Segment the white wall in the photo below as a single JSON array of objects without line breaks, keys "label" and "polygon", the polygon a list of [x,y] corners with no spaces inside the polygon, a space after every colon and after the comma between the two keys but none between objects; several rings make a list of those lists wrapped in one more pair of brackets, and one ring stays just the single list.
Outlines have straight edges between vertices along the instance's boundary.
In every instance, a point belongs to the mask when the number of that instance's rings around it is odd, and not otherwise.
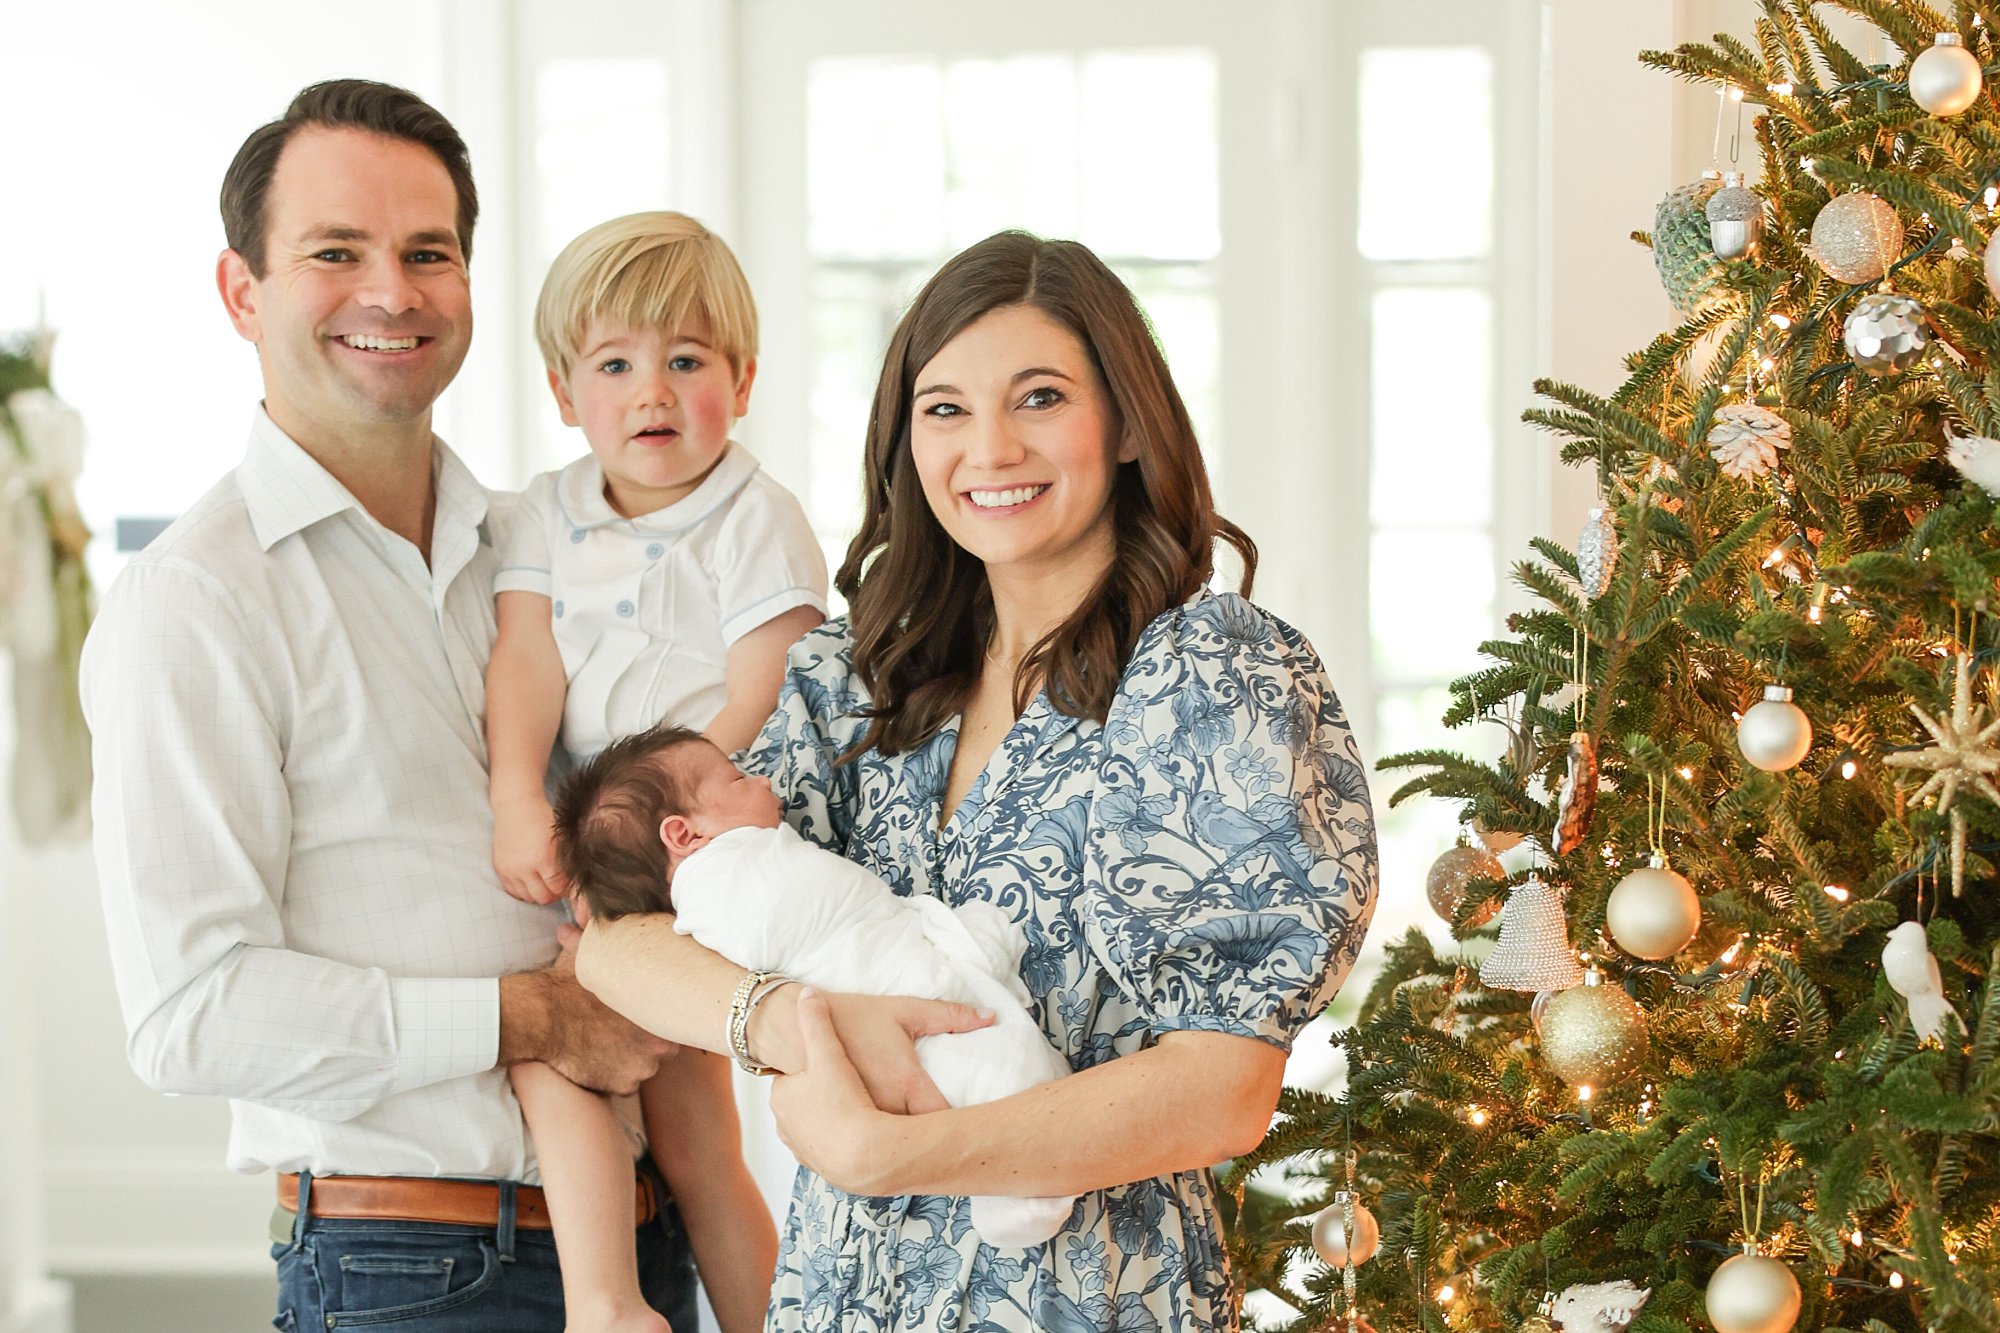
[{"label": "white wall", "polygon": [[[212,467],[193,475],[173,443],[194,431],[240,432],[255,394],[254,361],[213,308],[207,264],[220,243],[213,196],[230,148],[309,79],[353,72],[403,81],[439,101],[479,148],[505,136],[511,111],[476,76],[480,67],[512,59],[521,38],[501,7],[464,0],[351,2],[329,23],[320,9],[253,0],[14,6],[0,60],[0,122],[26,128],[9,141],[8,207],[0,211],[0,330],[31,320],[38,289],[65,335],[58,351],[58,386],[87,413],[100,465],[87,484],[147,498],[171,514],[207,484]],[[219,1103],[151,1095],[126,1069],[90,860],[79,846],[28,856],[0,820],[1,921],[0,1130],[39,1120],[33,1135],[0,1144],[0,1180],[31,1179],[37,1162],[48,1191],[45,1222],[22,1221],[33,1192],[6,1192],[18,1211],[0,1214],[0,1253],[34,1254],[34,1235],[15,1251],[21,1229],[40,1230],[47,1265],[68,1273],[269,1273],[262,1242],[269,1180],[234,1178],[220,1167],[226,1114]],[[1542,321],[1511,333],[1533,343],[1535,370],[1608,392],[1621,379],[1620,357],[1645,343],[1671,319],[1646,252],[1625,238],[1649,223],[1659,195],[1706,164],[1706,126],[1692,167],[1685,161],[1691,103],[1668,76],[1639,69],[1636,50],[1672,44],[1684,30],[1745,29],[1749,0],[1544,0],[1548,65]],[[519,377],[519,347],[485,337],[457,388],[460,442],[488,475],[507,476],[507,460],[479,457],[512,433],[507,386]],[[498,167],[481,172],[487,210],[479,240],[482,310],[518,303],[513,248],[524,206]],[[1590,479],[1557,471],[1525,436],[1516,493],[1567,542],[1588,502]],[[141,270],[185,297],[164,321],[157,302],[131,302],[117,276]],[[20,1270],[0,1269],[0,1297],[25,1288]],[[1294,346],[1286,365],[1313,375],[1315,357]],[[311,32],[311,41],[273,42],[271,32]],[[729,9],[703,0],[711,26]],[[1299,505],[1296,486],[1270,503]]]}]

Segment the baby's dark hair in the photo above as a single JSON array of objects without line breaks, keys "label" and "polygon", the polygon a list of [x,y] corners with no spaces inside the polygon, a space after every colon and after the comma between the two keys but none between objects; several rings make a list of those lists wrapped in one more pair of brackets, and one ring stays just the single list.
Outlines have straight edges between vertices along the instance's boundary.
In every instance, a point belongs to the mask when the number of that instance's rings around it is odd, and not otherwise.
[{"label": "baby's dark hair", "polygon": [[585,763],[564,781],[555,801],[555,854],[560,871],[585,899],[593,916],[609,921],[633,913],[670,910],[669,870],[659,830],[666,816],[691,813],[695,784],[676,754],[691,745],[712,745],[697,731],[663,724],[615,741]]}]

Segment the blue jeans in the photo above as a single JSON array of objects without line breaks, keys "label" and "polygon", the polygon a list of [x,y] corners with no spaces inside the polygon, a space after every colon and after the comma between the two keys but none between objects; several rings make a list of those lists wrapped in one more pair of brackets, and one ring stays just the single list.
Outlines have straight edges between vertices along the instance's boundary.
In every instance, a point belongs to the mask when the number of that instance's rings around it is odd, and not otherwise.
[{"label": "blue jeans", "polygon": [[[378,1328],[400,1333],[562,1332],[565,1320],[556,1248],[551,1231],[517,1229],[513,1224],[513,1186],[503,1182],[499,1226],[490,1228],[419,1222],[311,1217],[303,1206],[297,1213],[291,1242],[271,1247],[279,1278],[279,1304],[274,1326],[289,1333],[344,1328]],[[636,1230],[640,1285],[650,1304],[668,1318],[676,1333],[695,1333],[697,1322],[693,1261],[676,1207],[669,1199],[656,1218]],[[656,1197],[666,1199],[666,1191],[655,1175]],[[309,1194],[310,1178],[301,1178],[301,1194]],[[642,1158],[640,1169],[651,1172],[651,1162]]]}]

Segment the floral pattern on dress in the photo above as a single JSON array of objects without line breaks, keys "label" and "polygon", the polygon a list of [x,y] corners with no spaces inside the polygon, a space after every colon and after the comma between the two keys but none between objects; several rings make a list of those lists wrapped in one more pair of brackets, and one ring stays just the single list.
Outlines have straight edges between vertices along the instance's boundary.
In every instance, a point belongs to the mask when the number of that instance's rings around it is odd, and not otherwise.
[{"label": "floral pattern on dress", "polygon": [[[899,893],[988,902],[1008,912],[1028,941],[1021,967],[1036,1019],[1077,1071],[1143,1049],[1167,1031],[1200,1030],[1257,1038],[1281,1047],[1330,1000],[1356,958],[1376,900],[1376,847],[1364,770],[1347,724],[1315,653],[1298,632],[1238,596],[1205,594],[1158,617],[1141,636],[1103,725],[1062,715],[1038,694],[940,831],[941,801],[958,733],[956,720],[912,752],[836,762],[866,728],[845,619],[827,622],[794,647],[778,709],[745,763],[771,777],[798,832],[880,874]],[[854,1197],[801,1169],[786,1220],[768,1329],[852,1333],[1235,1329],[1210,1172],[1187,1171],[1084,1194],[1063,1231],[1032,1250],[996,1250],[978,1242],[964,1197]]]}]

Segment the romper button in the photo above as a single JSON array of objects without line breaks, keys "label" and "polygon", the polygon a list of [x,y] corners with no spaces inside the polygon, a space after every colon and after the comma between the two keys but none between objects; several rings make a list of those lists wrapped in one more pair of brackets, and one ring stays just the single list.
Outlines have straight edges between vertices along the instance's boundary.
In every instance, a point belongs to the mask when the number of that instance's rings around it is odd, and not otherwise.
[{"label": "romper button", "polygon": [[581,544],[585,539],[586,535],[584,529],[578,528],[572,530],[570,534],[570,541],[574,544]]},{"label": "romper button", "polygon": [[555,618],[563,618],[565,608],[563,601],[558,600],[554,603],[553,610]]},{"label": "romper button", "polygon": [[621,600],[616,607],[617,614],[623,617],[629,617],[633,614],[634,606],[632,602],[628,600]]},{"label": "romper button", "polygon": [[645,553],[648,559],[658,559],[664,552],[663,544],[653,543],[646,546]]}]

